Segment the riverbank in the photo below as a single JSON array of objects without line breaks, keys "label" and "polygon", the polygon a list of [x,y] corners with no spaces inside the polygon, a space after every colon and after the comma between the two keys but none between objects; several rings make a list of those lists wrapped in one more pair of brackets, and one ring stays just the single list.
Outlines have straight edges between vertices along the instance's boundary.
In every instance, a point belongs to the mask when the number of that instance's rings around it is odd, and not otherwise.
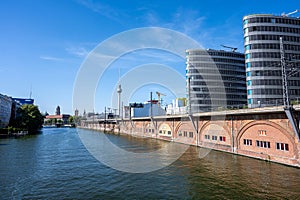
[{"label": "riverbank", "polygon": [[25,136],[29,134],[28,131],[12,128],[8,128],[4,129],[1,129],[0,134],[0,139],[7,138],[13,138],[11,137],[17,138]]},{"label": "riverbank", "polygon": [[[133,135],[140,137],[146,137],[175,142],[212,149],[254,158],[296,167],[300,168],[300,146],[298,133],[295,133],[294,129],[281,106],[270,108],[246,109],[234,111],[226,111],[206,113],[198,113],[191,116],[187,115],[173,116],[163,116],[126,119],[94,120],[90,120],[81,121],[81,128]],[[300,116],[300,109],[298,106],[295,111],[295,116]]]}]

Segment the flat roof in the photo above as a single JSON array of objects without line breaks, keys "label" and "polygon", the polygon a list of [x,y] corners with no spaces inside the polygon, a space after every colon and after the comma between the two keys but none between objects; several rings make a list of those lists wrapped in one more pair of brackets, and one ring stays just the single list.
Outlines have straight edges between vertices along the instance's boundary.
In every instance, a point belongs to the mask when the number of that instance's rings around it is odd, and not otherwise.
[{"label": "flat roof", "polygon": [[268,14],[252,14],[248,15],[245,15],[243,18],[243,20],[247,18],[258,17],[268,17],[281,18],[296,19],[300,19],[299,17],[287,16],[283,15],[285,14],[280,15]]},{"label": "flat roof", "polygon": [[[216,111],[210,112],[194,113],[193,116],[196,117],[201,117],[220,116],[225,116],[236,115],[234,116],[243,115],[248,115],[270,113],[270,114],[275,113],[284,113],[284,106],[274,106],[272,107],[254,108],[242,109],[234,110]],[[187,118],[190,116],[187,114],[182,114],[180,115],[169,115],[157,116],[153,116],[153,119],[158,119],[156,120],[162,119]],[[145,120],[151,121],[150,120],[152,119],[149,117],[136,117],[131,119],[134,121]],[[298,105],[294,105],[293,107],[296,111],[300,111],[300,104]],[[122,119],[107,119],[105,121],[119,121]],[[85,120],[90,122],[95,121],[104,121],[104,119],[100,120]],[[129,120],[129,118],[124,118],[125,121]]]}]

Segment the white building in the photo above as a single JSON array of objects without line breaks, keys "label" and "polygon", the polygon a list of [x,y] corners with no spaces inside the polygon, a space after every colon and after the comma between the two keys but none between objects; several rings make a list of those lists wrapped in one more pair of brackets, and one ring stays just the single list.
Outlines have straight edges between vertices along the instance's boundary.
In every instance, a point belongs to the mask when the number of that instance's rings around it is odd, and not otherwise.
[{"label": "white building", "polygon": [[177,98],[171,102],[173,103],[167,106],[166,113],[168,115],[185,114],[187,113],[186,100],[186,98]]}]

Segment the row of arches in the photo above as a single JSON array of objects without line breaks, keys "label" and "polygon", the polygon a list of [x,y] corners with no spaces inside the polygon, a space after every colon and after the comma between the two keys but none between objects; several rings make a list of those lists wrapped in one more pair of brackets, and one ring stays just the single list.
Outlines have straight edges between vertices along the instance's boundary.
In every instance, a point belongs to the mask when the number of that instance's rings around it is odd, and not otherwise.
[{"label": "row of arches", "polygon": [[298,147],[293,133],[290,129],[272,121],[264,120],[252,120],[238,125],[237,121],[226,121],[222,122],[218,121],[196,121],[196,127],[194,127],[191,121],[180,121],[134,122],[134,126],[130,126],[128,122],[126,129],[134,130],[135,134],[141,134],[166,140],[216,149],[255,157],[271,159],[272,160],[276,159],[280,162],[285,159],[299,159]]}]

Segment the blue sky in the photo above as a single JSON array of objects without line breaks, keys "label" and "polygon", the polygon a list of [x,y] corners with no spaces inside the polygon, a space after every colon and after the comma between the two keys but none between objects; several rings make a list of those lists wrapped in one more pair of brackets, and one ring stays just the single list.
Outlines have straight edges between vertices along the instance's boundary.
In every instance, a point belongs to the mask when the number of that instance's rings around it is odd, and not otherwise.
[{"label": "blue sky", "polygon": [[[94,49],[98,44],[114,35],[131,29],[145,27],[162,27],[181,32],[194,39],[205,48],[221,49],[221,44],[238,47],[238,51],[243,52],[242,16],[250,14],[259,13],[268,13],[278,15],[284,12],[290,12],[300,8],[300,2],[295,0],[253,0],[249,1],[237,0],[212,0],[208,1],[198,0],[183,1],[175,0],[157,1],[153,0],[149,1],[129,0],[112,1],[104,0],[100,1],[94,0],[30,0],[26,1],[2,0],[0,8],[0,75],[0,93],[15,97],[29,97],[31,87],[32,89],[32,96],[42,112],[55,113],[55,107],[59,104],[63,113],[73,113],[72,97],[74,84],[81,65],[90,51]],[[185,61],[177,56],[165,52],[152,50],[144,50],[127,54],[112,64],[102,82],[98,84],[97,91],[102,88],[102,92],[95,92],[95,105],[91,108],[78,108],[81,114],[84,110],[102,112],[105,106],[116,107],[115,103],[112,103],[111,92],[115,89],[117,80],[132,69],[131,67],[149,63],[158,63],[170,66],[184,77],[185,71]],[[131,97],[129,101],[146,101],[149,97],[149,91],[159,91],[168,95],[164,97],[164,103],[170,103],[175,96],[174,91],[154,83],[131,92]],[[109,93],[106,97],[105,92]]]}]

